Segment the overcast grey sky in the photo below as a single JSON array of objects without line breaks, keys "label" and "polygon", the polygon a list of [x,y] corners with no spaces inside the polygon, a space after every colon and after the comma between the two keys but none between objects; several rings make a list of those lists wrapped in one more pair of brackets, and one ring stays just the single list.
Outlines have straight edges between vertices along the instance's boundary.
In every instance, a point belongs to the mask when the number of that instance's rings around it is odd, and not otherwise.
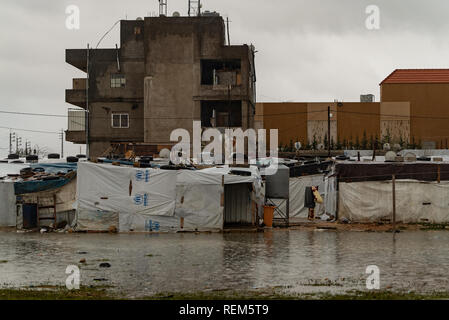
[{"label": "overcast grey sky", "polygon": [[[449,29],[449,0],[286,0],[278,1],[244,0],[203,0],[203,10],[215,10],[231,20],[231,40],[232,44],[253,43],[258,51],[256,59],[258,100],[263,101],[358,101],[360,93],[373,93],[379,99],[379,84],[394,68],[449,68],[449,43],[447,36]],[[117,1],[113,0],[2,0],[0,7],[0,111],[34,112],[67,115],[67,107],[74,107],[65,103],[65,89],[71,88],[72,78],[86,76],[81,72],[65,63],[64,49],[69,48],[85,48],[87,43],[95,45],[104,33],[119,19],[142,17],[158,12],[158,0]],[[9,115],[0,113],[0,126],[34,130],[55,131],[67,128],[67,118]],[[24,141],[28,139],[34,144],[48,147],[49,151],[60,152],[60,143],[57,134],[36,133],[17,131]],[[69,30],[65,28],[66,6],[74,4],[80,8],[81,20],[80,30]],[[368,16],[365,12],[367,5],[377,5],[380,9],[380,30],[368,30],[364,24]],[[188,0],[168,0],[169,15],[177,11],[186,16]],[[119,41],[118,25],[102,43],[100,47],[114,47]],[[9,130],[0,128],[0,156],[7,154]],[[65,142],[65,148],[71,155],[79,153],[79,146]]]}]

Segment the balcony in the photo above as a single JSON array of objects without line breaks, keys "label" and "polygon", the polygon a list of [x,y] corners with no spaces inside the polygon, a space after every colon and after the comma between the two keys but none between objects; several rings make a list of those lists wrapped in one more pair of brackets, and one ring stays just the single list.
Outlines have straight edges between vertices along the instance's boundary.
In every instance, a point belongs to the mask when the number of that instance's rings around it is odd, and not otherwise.
[{"label": "balcony", "polygon": [[74,109],[68,109],[68,129],[66,132],[66,141],[81,144],[86,142],[85,121],[85,116],[86,114],[84,110]]},{"label": "balcony", "polygon": [[86,108],[86,90],[78,89],[68,89],[67,88],[65,97],[66,96],[65,100],[66,102],[82,108]]},{"label": "balcony", "polygon": [[[67,63],[85,72],[87,71],[87,48],[85,49],[66,49],[66,63]],[[90,62],[94,62],[98,63],[105,62],[112,62],[116,61],[117,57],[117,49],[90,49],[89,52],[90,52],[89,57]]]},{"label": "balcony", "polygon": [[85,144],[86,142],[86,132],[84,131],[71,131],[67,130],[66,132],[65,130],[66,137],[66,141],[71,142],[77,144]]}]

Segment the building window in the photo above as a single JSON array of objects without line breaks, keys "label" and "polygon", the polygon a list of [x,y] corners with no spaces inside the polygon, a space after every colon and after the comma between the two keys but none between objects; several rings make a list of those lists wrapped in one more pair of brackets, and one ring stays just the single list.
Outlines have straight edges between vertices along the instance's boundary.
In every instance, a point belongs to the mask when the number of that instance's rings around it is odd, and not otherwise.
[{"label": "building window", "polygon": [[113,114],[112,115],[112,127],[115,128],[129,128],[129,115],[124,113],[120,114],[119,113],[115,113]]},{"label": "building window", "polygon": [[126,83],[126,79],[124,74],[111,74],[111,88],[116,88],[125,87]]}]

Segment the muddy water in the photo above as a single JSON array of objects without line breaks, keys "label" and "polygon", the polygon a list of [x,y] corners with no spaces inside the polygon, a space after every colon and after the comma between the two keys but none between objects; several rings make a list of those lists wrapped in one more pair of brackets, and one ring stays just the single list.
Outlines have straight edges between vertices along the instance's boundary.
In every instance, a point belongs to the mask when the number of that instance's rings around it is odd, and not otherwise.
[{"label": "muddy water", "polygon": [[[395,290],[411,290],[419,292],[449,291],[449,232],[440,231],[424,232],[403,232],[394,236],[390,233],[281,230],[262,233],[131,235],[87,234],[23,234],[0,232],[0,286],[13,288],[46,285],[65,285],[66,267],[73,264],[81,266],[81,285],[109,285],[132,298],[162,292],[174,292],[203,291],[225,289],[239,289],[262,290],[275,287],[288,292],[334,292],[365,288],[367,265],[377,265],[380,269],[380,280],[381,288],[391,287]],[[111,268],[99,268],[101,262],[109,262]],[[79,263],[84,257],[86,264]]]}]

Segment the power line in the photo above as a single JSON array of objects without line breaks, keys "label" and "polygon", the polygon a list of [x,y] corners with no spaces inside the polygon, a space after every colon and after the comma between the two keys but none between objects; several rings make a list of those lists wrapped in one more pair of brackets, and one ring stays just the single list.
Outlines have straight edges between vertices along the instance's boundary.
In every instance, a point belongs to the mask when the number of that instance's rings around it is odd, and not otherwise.
[{"label": "power line", "polygon": [[[336,113],[350,114],[354,114],[366,116],[393,117],[400,117],[408,119],[414,118],[435,119],[449,119],[449,117],[433,116],[412,116],[388,114],[373,113],[363,112],[349,111],[345,111],[337,110]],[[318,110],[295,112],[273,113],[258,115],[264,118],[269,117],[291,115],[295,115],[317,113],[323,113],[327,112],[327,109]],[[35,113],[21,112],[17,112],[0,110],[0,113],[7,114],[17,115],[38,116],[52,117],[69,118],[69,115],[53,114]],[[151,117],[129,117],[129,119],[138,119],[149,120],[153,119],[158,120],[189,120],[193,117]],[[112,116],[91,116],[90,119],[110,119]],[[78,117],[70,116],[70,118],[76,118]],[[84,118],[84,116],[80,116],[79,118]],[[78,110],[81,111],[86,111],[82,110]]]},{"label": "power line", "polygon": [[14,128],[10,127],[6,127],[0,126],[0,129],[6,129],[10,130],[21,131],[37,133],[54,134],[58,134],[61,132],[45,131],[38,130],[24,129]]}]

